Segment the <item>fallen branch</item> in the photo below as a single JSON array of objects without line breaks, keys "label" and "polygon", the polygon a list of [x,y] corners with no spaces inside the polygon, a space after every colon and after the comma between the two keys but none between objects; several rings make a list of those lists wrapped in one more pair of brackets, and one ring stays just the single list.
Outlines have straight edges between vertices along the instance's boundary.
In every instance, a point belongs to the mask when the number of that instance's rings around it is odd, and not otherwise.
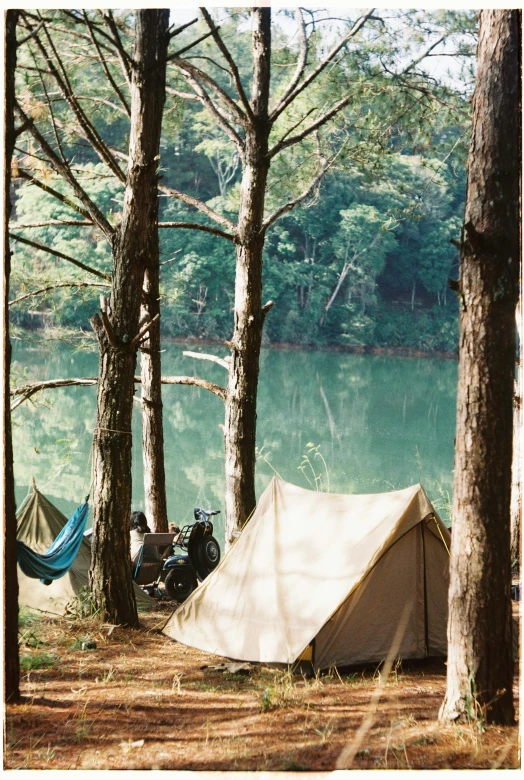
[{"label": "fallen branch", "polygon": [[205,360],[216,363],[220,365],[227,370],[229,370],[229,365],[230,357],[224,358],[204,353],[197,353],[189,351],[184,351],[183,354],[185,356],[201,360]]},{"label": "fallen branch", "polygon": [[69,386],[90,386],[98,383],[98,380],[95,376],[90,378],[78,378],[50,380],[35,383],[11,389],[10,394],[12,396],[22,395],[23,396],[11,406],[11,412],[37,392],[41,390],[52,389]]},{"label": "fallen branch", "polygon": [[[43,381],[13,388],[10,391],[10,397],[22,396],[11,407],[11,412],[34,394],[42,390],[55,389],[63,387],[82,386],[90,386],[98,384],[98,377],[88,377],[86,378],[79,378],[59,379]],[[161,384],[170,385],[193,385],[209,391],[226,401],[227,392],[225,388],[212,382],[195,377],[183,376],[167,376],[161,378]],[[133,377],[136,383],[141,383],[141,377],[137,375]]]},{"label": "fallen branch", "polygon": [[[171,377],[161,377],[161,384],[176,385],[176,384],[185,385],[193,385],[207,390],[221,398],[225,401],[227,396],[226,388],[206,380],[195,377],[183,376],[175,376]],[[135,381],[140,381],[139,377],[135,376]]]}]

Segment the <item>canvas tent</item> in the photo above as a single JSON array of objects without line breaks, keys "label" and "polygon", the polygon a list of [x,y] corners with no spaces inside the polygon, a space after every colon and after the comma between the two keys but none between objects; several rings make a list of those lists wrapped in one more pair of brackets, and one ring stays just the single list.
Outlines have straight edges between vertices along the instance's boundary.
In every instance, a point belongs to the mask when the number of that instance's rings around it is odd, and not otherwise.
[{"label": "canvas tent", "polygon": [[[40,580],[27,577],[18,566],[19,604],[40,611],[64,614],[67,604],[79,594],[81,588],[87,586],[91,551],[89,539],[84,538],[71,568],[62,578],[53,581],[51,585],[44,585]],[[17,512],[17,539],[22,541],[35,552],[44,554],[68,520],[49,500],[34,487],[32,492]],[[136,584],[134,587],[138,610],[149,610],[154,602]]]},{"label": "canvas tent", "polygon": [[169,619],[163,630],[166,635],[183,643],[216,654],[238,660],[291,664],[309,651],[315,669],[384,660],[393,646],[396,655],[407,659],[446,655],[447,596],[450,534],[435,512],[421,485],[387,493],[367,495],[326,494],[303,489],[274,477],[264,492],[249,523],[221,563]]}]

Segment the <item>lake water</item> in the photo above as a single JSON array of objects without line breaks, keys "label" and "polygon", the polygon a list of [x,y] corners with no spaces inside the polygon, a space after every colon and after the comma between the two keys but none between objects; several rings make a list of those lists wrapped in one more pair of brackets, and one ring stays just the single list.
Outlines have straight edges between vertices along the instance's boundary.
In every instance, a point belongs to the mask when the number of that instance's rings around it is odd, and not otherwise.
[{"label": "lake water", "polygon": [[[302,486],[343,493],[369,493],[400,489],[420,481],[444,519],[448,519],[452,485],[457,366],[452,360],[367,356],[321,351],[263,349],[261,360],[258,424],[257,496],[261,493],[275,471],[285,480]],[[23,501],[33,474],[40,490],[68,516],[82,500],[90,485],[90,451],[96,412],[96,386],[64,388],[40,392],[13,412],[13,433],[17,503]],[[187,386],[163,387],[166,472],[169,519],[181,525],[191,521],[194,506],[224,510],[223,439],[224,406],[222,400],[207,391]],[[37,350],[14,342],[14,375],[24,383],[39,379],[96,376],[99,356],[94,352],[79,352],[57,341]],[[227,373],[220,366],[182,356],[183,349],[199,350],[195,345],[167,344],[163,356],[163,375],[196,375],[224,384]],[[134,405],[133,509],[143,508],[140,405]],[[223,514],[215,525],[217,538],[223,542]],[[225,348],[205,346],[200,350],[224,356]]]}]

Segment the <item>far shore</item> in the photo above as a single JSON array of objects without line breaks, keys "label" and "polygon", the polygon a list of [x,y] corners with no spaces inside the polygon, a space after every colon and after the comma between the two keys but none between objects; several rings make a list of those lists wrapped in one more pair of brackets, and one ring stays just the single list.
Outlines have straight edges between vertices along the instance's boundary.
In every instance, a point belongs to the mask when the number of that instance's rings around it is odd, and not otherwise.
[{"label": "far shore", "polygon": [[[458,360],[458,351],[428,350],[398,345],[392,346],[367,346],[346,344],[301,344],[289,342],[263,342],[262,349],[271,349],[283,351],[323,351],[362,355],[369,355],[385,357],[432,358]],[[38,347],[48,341],[54,341],[58,340],[73,343],[79,340],[92,341],[94,350],[96,347],[95,336],[88,331],[81,332],[58,328],[40,328],[32,330],[19,330],[11,335],[12,341],[23,342],[25,338],[40,337]],[[197,346],[226,347],[224,341],[220,339],[213,339],[188,336],[163,336],[163,345],[170,344],[181,344],[193,347]]]}]

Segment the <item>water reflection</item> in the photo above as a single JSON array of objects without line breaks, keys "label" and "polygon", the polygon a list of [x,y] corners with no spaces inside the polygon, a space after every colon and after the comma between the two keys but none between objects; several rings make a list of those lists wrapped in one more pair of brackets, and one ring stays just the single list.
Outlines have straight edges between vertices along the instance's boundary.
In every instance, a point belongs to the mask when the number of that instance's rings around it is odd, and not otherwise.
[{"label": "water reflection", "polygon": [[[257,495],[261,493],[275,471],[290,482],[307,487],[316,479],[331,492],[376,492],[401,488],[420,481],[446,517],[446,497],[451,493],[455,420],[456,362],[450,361],[351,355],[327,352],[264,349],[261,359],[258,432]],[[40,489],[67,514],[75,508],[90,488],[90,450],[96,410],[96,387],[59,389],[38,394],[18,408],[13,415],[16,490],[18,503],[24,498],[33,474]],[[169,517],[179,523],[191,522],[193,506],[223,509],[223,435],[219,426],[225,420],[222,400],[199,388],[170,386],[164,388],[164,415]],[[46,352],[15,345],[14,358],[27,372],[27,380],[96,375],[99,361],[96,353],[76,353],[64,344]],[[193,374],[224,384],[226,373],[220,366],[183,357],[183,345],[168,345],[163,355],[163,374]],[[143,508],[140,406],[136,403],[133,424],[133,508]],[[218,538],[223,539],[222,517],[216,525]],[[299,469],[308,450],[310,463]],[[203,351],[225,351],[206,347]]]}]

